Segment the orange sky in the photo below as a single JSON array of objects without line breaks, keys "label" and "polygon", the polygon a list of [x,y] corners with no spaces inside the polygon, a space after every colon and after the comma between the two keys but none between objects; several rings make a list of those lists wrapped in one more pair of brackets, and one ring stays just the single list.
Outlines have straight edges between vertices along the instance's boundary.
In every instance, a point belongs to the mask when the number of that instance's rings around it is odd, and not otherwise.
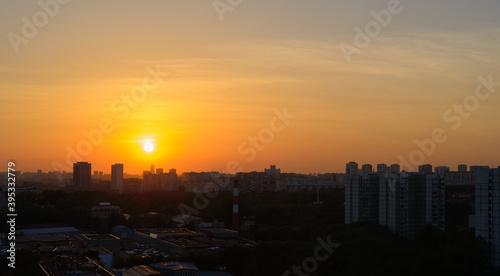
[{"label": "orange sky", "polygon": [[[388,1],[313,1],[306,3],[297,1],[246,1],[221,21],[210,2],[170,3],[158,1],[75,1],[60,7],[59,12],[26,43],[19,46],[17,55],[8,37],[9,33],[22,34],[23,16],[29,18],[42,9],[35,3],[12,3],[0,6],[1,25],[0,82],[1,162],[15,161],[20,171],[53,170],[56,163],[68,167],[68,149],[77,151],[91,142],[82,132],[96,130],[102,120],[110,120],[112,130],[102,135],[102,141],[80,152],[81,161],[92,162],[92,169],[110,173],[111,164],[124,163],[126,173],[139,173],[153,165],[166,169],[175,168],[179,171],[227,170],[227,163],[235,159],[242,171],[261,170],[273,163],[287,172],[343,172],[346,162],[397,164],[399,155],[407,158],[417,147],[414,141],[430,138],[434,128],[442,128],[448,137],[422,162],[455,167],[459,163],[499,166],[500,98],[498,91],[480,104],[455,131],[452,123],[443,119],[443,113],[472,95],[479,84],[478,77],[491,75],[494,81],[500,81],[500,26],[496,11],[500,6],[499,2],[479,1],[472,6],[464,1],[408,3],[392,22],[348,63],[339,47],[342,42],[353,43],[354,27],[363,26],[372,19],[369,11],[385,9]],[[287,112],[297,116],[258,149],[248,144],[248,137],[269,134],[270,122],[285,106]],[[149,88],[140,100],[123,98],[139,92],[145,76],[149,76]],[[152,138],[156,147],[152,153],[145,153],[140,142]],[[161,72],[161,84],[147,68]],[[250,158],[251,148],[255,148],[255,158]]]}]

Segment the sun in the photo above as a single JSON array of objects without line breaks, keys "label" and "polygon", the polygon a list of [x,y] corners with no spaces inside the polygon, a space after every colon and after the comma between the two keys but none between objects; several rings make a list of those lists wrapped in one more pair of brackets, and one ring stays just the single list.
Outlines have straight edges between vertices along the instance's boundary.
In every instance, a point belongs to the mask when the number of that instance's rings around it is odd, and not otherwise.
[{"label": "sun", "polygon": [[152,141],[148,140],[144,140],[143,143],[143,148],[145,152],[149,152],[148,153],[153,151],[154,149],[154,145]]}]

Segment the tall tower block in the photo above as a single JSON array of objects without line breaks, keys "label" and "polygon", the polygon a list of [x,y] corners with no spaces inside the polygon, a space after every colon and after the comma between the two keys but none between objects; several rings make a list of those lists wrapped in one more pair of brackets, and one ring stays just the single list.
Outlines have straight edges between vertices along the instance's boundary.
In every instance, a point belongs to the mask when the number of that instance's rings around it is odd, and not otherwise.
[{"label": "tall tower block", "polygon": [[234,180],[233,197],[233,227],[236,228],[239,226],[239,215],[238,192],[238,180]]}]

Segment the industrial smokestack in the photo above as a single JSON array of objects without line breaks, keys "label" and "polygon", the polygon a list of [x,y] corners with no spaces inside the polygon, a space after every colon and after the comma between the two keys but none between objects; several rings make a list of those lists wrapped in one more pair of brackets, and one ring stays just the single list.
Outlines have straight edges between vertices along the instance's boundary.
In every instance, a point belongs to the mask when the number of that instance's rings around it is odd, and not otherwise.
[{"label": "industrial smokestack", "polygon": [[238,205],[239,207],[238,200],[238,181],[236,180],[234,180],[233,197],[233,227],[236,228],[239,226],[239,210]]}]

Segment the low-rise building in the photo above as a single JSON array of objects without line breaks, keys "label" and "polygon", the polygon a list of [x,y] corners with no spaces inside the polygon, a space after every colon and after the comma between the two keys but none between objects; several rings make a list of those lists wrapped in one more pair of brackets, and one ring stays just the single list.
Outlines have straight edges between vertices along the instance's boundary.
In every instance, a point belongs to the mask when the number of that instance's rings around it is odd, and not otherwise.
[{"label": "low-rise building", "polygon": [[110,234],[83,234],[85,235],[76,236],[81,239],[86,246],[91,247],[98,247],[100,246],[110,251],[114,254],[118,254],[120,252],[121,244],[121,240],[117,237]]},{"label": "low-rise building", "polygon": [[107,222],[108,220],[109,222],[109,217],[113,215],[120,215],[121,213],[120,207],[116,206],[112,206],[109,202],[102,202],[97,206],[93,206],[91,209],[91,213],[92,217],[97,217],[102,220]]},{"label": "low-rise building", "polygon": [[198,269],[195,264],[189,262],[167,261],[169,262],[164,262],[152,264],[148,266],[144,265],[137,266],[133,267],[126,271],[125,276],[151,276],[158,275],[181,276],[209,276],[213,275],[226,276],[231,276],[231,274],[223,272],[203,271]]}]

